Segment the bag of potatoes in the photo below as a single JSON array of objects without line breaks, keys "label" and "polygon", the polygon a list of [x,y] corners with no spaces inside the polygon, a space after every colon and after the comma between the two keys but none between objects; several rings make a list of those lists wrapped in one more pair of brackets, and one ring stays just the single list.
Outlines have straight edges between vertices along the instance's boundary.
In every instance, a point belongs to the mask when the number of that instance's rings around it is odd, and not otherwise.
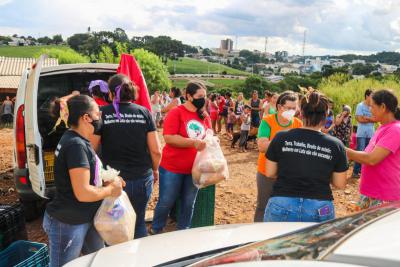
[{"label": "bag of potatoes", "polygon": [[[104,199],[95,216],[94,223],[96,229],[105,242],[109,245],[114,245],[134,239],[134,234],[136,218],[135,212],[126,193],[124,192],[118,197],[109,197]],[[112,181],[114,179],[118,176],[119,172],[107,166],[107,170],[103,170],[100,172],[100,176],[104,182]]]},{"label": "bag of potatoes", "polygon": [[206,133],[206,136],[204,140],[206,143],[206,147],[202,151],[198,151],[192,168],[192,176],[194,185],[199,188],[203,188],[212,185],[216,184],[229,178],[229,174],[226,160],[219,144],[219,139],[213,135],[213,131],[209,129]]}]

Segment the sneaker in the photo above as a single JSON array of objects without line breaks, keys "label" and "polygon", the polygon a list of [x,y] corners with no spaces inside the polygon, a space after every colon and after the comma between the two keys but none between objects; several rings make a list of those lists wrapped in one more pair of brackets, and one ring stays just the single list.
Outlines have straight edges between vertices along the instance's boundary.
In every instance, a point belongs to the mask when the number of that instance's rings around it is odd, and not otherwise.
[{"label": "sneaker", "polygon": [[162,232],[159,232],[155,231],[151,226],[148,231],[148,234],[151,235],[156,235]]}]

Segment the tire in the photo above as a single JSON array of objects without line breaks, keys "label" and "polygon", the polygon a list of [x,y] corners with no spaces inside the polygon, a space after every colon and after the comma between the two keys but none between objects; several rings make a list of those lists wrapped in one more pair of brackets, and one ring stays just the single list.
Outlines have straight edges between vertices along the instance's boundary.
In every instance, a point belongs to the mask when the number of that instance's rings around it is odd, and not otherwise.
[{"label": "tire", "polygon": [[21,199],[20,201],[24,207],[25,214],[25,218],[27,222],[30,222],[42,216],[44,212],[44,208],[43,201],[39,200],[40,201],[25,201]]}]

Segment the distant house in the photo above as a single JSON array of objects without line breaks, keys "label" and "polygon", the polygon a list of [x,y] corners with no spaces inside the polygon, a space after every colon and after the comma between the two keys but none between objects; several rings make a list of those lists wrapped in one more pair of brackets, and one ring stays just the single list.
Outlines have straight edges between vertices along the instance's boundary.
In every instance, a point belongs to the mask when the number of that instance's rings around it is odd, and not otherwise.
[{"label": "distant house", "polygon": [[352,60],[351,65],[357,64],[361,64],[365,65],[366,63],[366,61],[365,60],[361,60],[357,59],[359,60]]},{"label": "distant house", "polygon": [[28,43],[25,39],[16,37],[11,37],[12,41],[7,44],[10,46],[25,46],[29,45],[29,41]]},{"label": "distant house", "polygon": [[277,75],[271,75],[266,77],[265,78],[265,79],[273,83],[277,83],[283,80],[284,78],[283,76]]},{"label": "distant house", "polygon": [[380,64],[380,68],[378,69],[380,69],[382,73],[389,74],[395,72],[398,68],[398,66],[394,65],[384,64]]},{"label": "distant house", "polygon": [[284,75],[289,74],[300,74],[300,70],[301,69],[290,66],[285,66],[280,69],[280,74]]},{"label": "distant house", "polygon": [[[22,58],[4,57],[0,57],[0,95],[16,95],[20,80],[22,74],[24,70],[31,67],[37,60],[33,58]],[[58,59],[52,58],[48,58],[50,59],[46,59],[43,66],[47,67],[60,65],[58,63]]]}]

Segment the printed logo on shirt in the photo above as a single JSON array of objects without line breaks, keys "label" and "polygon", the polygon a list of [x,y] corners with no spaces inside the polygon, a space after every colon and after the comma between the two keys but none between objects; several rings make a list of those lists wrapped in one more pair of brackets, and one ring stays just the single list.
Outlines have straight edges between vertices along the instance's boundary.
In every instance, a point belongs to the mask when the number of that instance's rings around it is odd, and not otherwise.
[{"label": "printed logo on shirt", "polygon": [[330,148],[308,143],[297,141],[284,141],[284,145],[282,148],[282,152],[291,153],[293,153],[305,155],[313,157],[316,157],[328,160],[332,160],[333,156],[332,157],[332,152]]},{"label": "printed logo on shirt", "polygon": [[201,139],[204,137],[205,133],[205,129],[204,127],[199,121],[195,120],[191,120],[187,123],[186,128],[187,134],[189,138],[194,139]]},{"label": "printed logo on shirt", "polygon": [[144,124],[147,122],[146,121],[143,115],[139,114],[131,114],[121,113],[120,116],[122,118],[118,119],[116,114],[114,113],[111,115],[105,115],[104,124],[104,125],[115,124]]}]

